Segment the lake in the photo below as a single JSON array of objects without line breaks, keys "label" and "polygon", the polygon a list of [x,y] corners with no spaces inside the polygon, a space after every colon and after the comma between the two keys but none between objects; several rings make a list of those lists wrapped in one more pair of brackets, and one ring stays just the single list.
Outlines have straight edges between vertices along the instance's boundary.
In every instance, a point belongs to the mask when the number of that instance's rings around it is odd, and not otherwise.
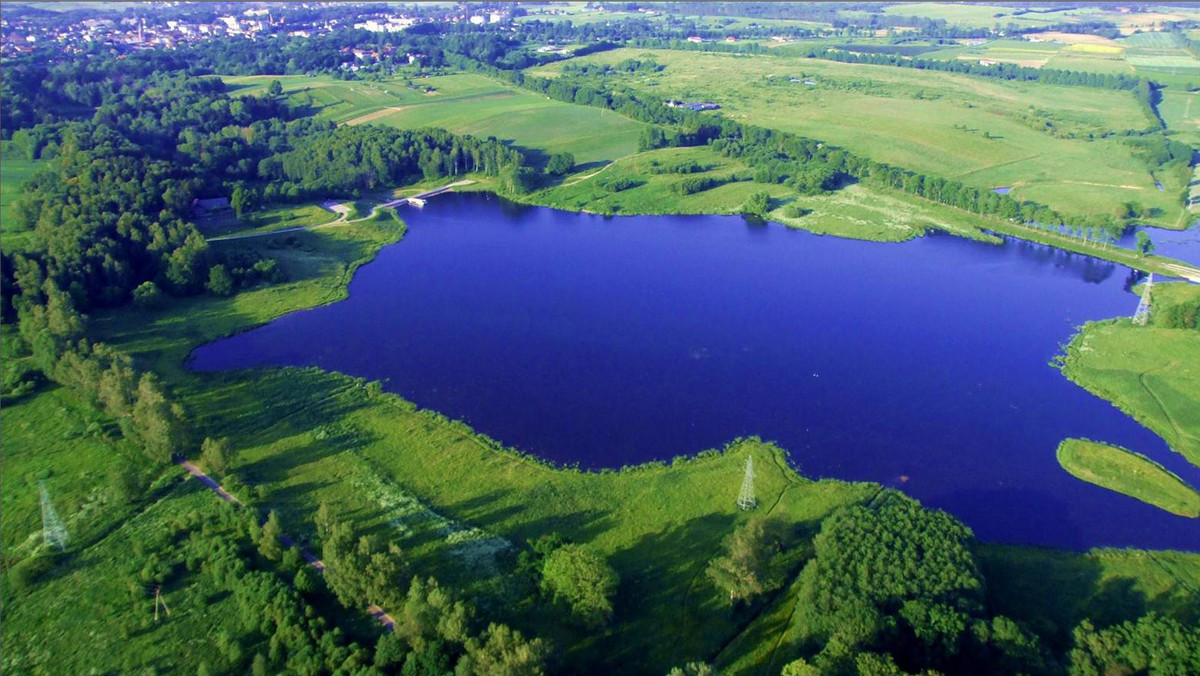
[{"label": "lake", "polygon": [[285,316],[267,325],[196,349],[189,366],[202,371],[278,365],[313,365],[384,382],[385,389],[469,425],[507,444],[551,460],[588,468],[617,467],[719,447],[739,436],[758,435],[789,450],[795,466],[806,476],[881,482],[957,515],[986,540],[1080,548],[1101,545],[1200,549],[1200,526],[1188,520],[1072,478],[1054,460],[1059,440],[1077,435],[1119,444],[1151,456],[1196,485],[1200,474],[1147,429],[1070,382],[1048,364],[1082,322],[1134,313],[1129,268],[1022,242],[994,246],[936,234],[902,244],[855,242],[722,216],[603,217],[515,205],[487,195],[444,195],[420,209],[403,210],[409,233],[357,272],[345,301]]}]

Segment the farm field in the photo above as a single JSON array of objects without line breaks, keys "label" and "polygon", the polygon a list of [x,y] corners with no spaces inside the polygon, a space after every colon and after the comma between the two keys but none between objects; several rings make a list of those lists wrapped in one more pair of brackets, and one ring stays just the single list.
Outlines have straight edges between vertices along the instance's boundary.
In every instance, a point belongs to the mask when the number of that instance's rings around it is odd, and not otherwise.
[{"label": "farm field", "polygon": [[433,87],[436,92],[426,93],[409,88],[402,79],[381,82],[343,81],[325,77],[311,78],[303,76],[225,77],[225,81],[236,88],[235,93],[253,94],[265,91],[272,80],[279,79],[290,99],[299,103],[311,102],[320,117],[347,124],[371,123],[406,129],[435,126],[454,132],[482,137],[493,136],[520,146],[549,153],[571,151],[580,165],[611,161],[635,151],[642,125],[610,111],[558,102],[507,86],[484,76],[472,74],[456,74],[412,80],[418,87]]},{"label": "farm field", "polygon": [[[1148,168],[1117,138],[1086,140],[1090,135],[1144,129],[1153,124],[1128,93],[1101,89],[998,82],[958,75],[796,58],[749,58],[722,54],[623,49],[580,58],[579,62],[611,64],[630,58],[653,59],[666,68],[657,74],[626,76],[629,84],[666,99],[709,100],[722,104],[721,115],[826,141],[870,158],[986,188],[1010,186],[1015,197],[1037,200],[1068,213],[1107,213],[1128,201],[1156,210],[1153,224],[1176,228],[1182,208],[1179,197],[1186,185],[1180,177],[1161,177],[1165,190],[1157,190]],[[531,71],[535,74],[555,75],[563,65],[554,64]],[[738,71],[739,79],[732,84],[723,73]],[[1039,130],[1052,121],[1059,134]],[[791,82],[789,78],[802,78],[815,83]]]},{"label": "farm field", "polygon": [[1200,93],[1167,90],[1163,92],[1163,97],[1159,107],[1159,111],[1169,131],[1175,134],[1175,138],[1194,147],[1200,147]]},{"label": "farm field", "polygon": [[914,3],[899,3],[882,8],[884,13],[893,16],[916,16],[934,19],[942,19],[951,24],[982,28],[990,28],[998,24],[1005,26],[1011,23],[1023,28],[1089,21],[1109,21],[1115,23],[1123,33],[1130,34],[1140,30],[1152,30],[1157,28],[1165,21],[1184,21],[1197,18],[1200,14],[1193,9],[1178,6],[1148,7],[1145,11],[1126,13],[1095,7],[1071,7],[1058,10],[1033,6],[1033,11],[1018,12],[1017,7],[969,3],[961,4],[918,2]]}]

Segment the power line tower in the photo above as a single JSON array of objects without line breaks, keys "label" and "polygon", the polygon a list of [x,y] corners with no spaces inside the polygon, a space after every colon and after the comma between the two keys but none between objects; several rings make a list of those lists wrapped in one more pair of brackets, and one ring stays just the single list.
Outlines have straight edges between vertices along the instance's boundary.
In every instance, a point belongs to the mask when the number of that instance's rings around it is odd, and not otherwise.
[{"label": "power line tower", "polygon": [[1154,282],[1153,273],[1150,273],[1144,288],[1138,305],[1132,320],[1133,324],[1140,326],[1146,325],[1148,320],[1151,307],[1151,294]]},{"label": "power line tower", "polygon": [[737,501],[738,508],[746,511],[754,509],[757,504],[754,491],[754,474],[752,457],[747,457],[743,482],[740,491]]},{"label": "power line tower", "polygon": [[67,532],[64,525],[58,516],[51,501],[48,491],[44,484],[39,484],[40,489],[41,507],[43,522],[43,541],[45,545],[56,548],[60,551],[65,549],[67,542]]}]

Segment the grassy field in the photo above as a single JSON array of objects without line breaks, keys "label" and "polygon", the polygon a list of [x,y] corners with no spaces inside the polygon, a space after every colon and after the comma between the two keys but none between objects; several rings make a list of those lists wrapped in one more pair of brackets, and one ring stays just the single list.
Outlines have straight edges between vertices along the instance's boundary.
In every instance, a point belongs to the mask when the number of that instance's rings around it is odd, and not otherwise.
[{"label": "grassy field", "polygon": [[[712,100],[724,106],[719,114],[733,119],[802,134],[890,164],[962,181],[981,188],[1010,186],[1015,197],[1037,200],[1068,213],[1107,213],[1129,200],[1156,210],[1155,224],[1175,228],[1183,208],[1179,197],[1186,185],[1177,177],[1166,177],[1165,191],[1157,190],[1148,167],[1119,139],[1094,137],[1105,132],[1147,128],[1152,123],[1128,93],[1088,88],[1002,82],[953,74],[785,57],[773,58],[663,50],[620,49],[581,58],[591,63],[613,63],[630,58],[650,58],[667,67],[658,74],[625,76],[627,83],[663,99]],[[555,75],[561,63],[534,69],[537,74]],[[1054,135],[1046,131],[1045,122],[1051,122],[1057,130]],[[791,82],[789,78],[803,78],[816,83]]]},{"label": "grassy field", "polygon": [[1062,442],[1057,451],[1057,459],[1064,469],[1077,478],[1151,504],[1174,514],[1194,518],[1200,515],[1200,494],[1177,476],[1149,458],[1122,448],[1082,439],[1067,439]]},{"label": "grassy field", "polygon": [[32,246],[31,233],[15,230],[12,208],[12,204],[18,196],[20,186],[33,175],[41,161],[21,159],[16,157],[10,141],[2,141],[0,145],[0,235],[4,240],[4,247],[6,251],[20,250]]},{"label": "grassy field", "polygon": [[504,85],[483,75],[458,74],[412,80],[419,88],[433,87],[433,93],[411,89],[401,78],[382,82],[346,81],[325,77],[286,76],[223,77],[239,93],[252,94],[264,92],[272,80],[280,80],[286,93],[293,102],[312,105],[320,116],[339,123],[354,124],[372,123],[408,129],[432,126],[481,137],[494,136],[523,147],[548,153],[571,151],[580,165],[608,162],[634,152],[643,125],[610,111],[558,102]]},{"label": "grassy field", "polygon": [[[530,203],[575,211],[609,214],[677,214],[738,213],[751,193],[765,191],[773,197],[772,208],[769,218],[785,225],[821,234],[874,241],[906,241],[933,227],[976,239],[989,239],[978,230],[988,222],[969,214],[897,193],[885,194],[854,185],[830,194],[800,197],[784,186],[746,181],[733,182],[689,195],[679,195],[670,188],[684,177],[670,173],[656,173],[656,166],[665,167],[685,162],[695,162],[707,167],[707,171],[690,175],[724,178],[734,174],[750,174],[749,168],[741,162],[724,157],[708,147],[659,149],[627,157],[598,171],[588,171],[567,178],[563,184],[520,198]],[[606,186],[618,180],[630,180],[634,186],[617,192]],[[800,218],[786,216],[788,206],[799,206],[807,213]]]},{"label": "grassy field", "polygon": [[[1070,379],[1094,394],[1110,401],[1167,441],[1171,448],[1185,456],[1191,463],[1200,466],[1200,333],[1191,330],[1162,328],[1152,325],[1136,327],[1127,318],[1086,324],[1067,347],[1062,372]],[[1156,303],[1170,302],[1171,294],[1196,297],[1200,293],[1200,287],[1181,283],[1156,285],[1153,294]]]},{"label": "grassy field", "polygon": [[108,439],[115,433],[112,425],[57,387],[50,387],[17,399],[6,398],[0,425],[4,441],[4,478],[0,520],[0,542],[7,562],[19,561],[34,551],[41,542],[42,530],[40,490],[43,485],[64,522],[71,542],[82,544],[103,536],[131,511],[115,489],[113,477],[118,471],[135,474],[141,487],[148,486],[156,471],[132,444]]}]

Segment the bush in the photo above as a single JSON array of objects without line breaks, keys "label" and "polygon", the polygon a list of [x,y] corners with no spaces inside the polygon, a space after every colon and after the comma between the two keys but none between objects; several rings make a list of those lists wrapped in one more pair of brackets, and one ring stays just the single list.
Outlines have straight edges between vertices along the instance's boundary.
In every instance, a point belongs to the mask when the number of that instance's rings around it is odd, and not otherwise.
[{"label": "bush", "polygon": [[604,189],[614,192],[618,192],[637,187],[644,183],[629,177],[612,177],[598,181],[598,185]]},{"label": "bush", "polygon": [[601,555],[580,545],[571,544],[560,547],[546,556],[543,566],[543,587],[558,599],[564,601],[570,606],[572,613],[590,627],[600,627],[607,623],[613,612],[612,599],[619,582],[618,575]]},{"label": "bush", "polygon": [[703,177],[694,177],[686,178],[676,183],[671,186],[672,191],[680,195],[688,195],[708,190],[723,184],[729,182],[729,177],[724,178],[710,177],[707,176]]},{"label": "bush", "polygon": [[154,282],[150,281],[145,281],[133,290],[132,295],[134,304],[138,309],[150,311],[162,308],[166,302],[166,296]]},{"label": "bush", "polygon": [[224,264],[217,264],[210,268],[208,280],[205,287],[209,292],[219,296],[228,296],[232,295],[234,286],[232,277],[226,268]]}]

